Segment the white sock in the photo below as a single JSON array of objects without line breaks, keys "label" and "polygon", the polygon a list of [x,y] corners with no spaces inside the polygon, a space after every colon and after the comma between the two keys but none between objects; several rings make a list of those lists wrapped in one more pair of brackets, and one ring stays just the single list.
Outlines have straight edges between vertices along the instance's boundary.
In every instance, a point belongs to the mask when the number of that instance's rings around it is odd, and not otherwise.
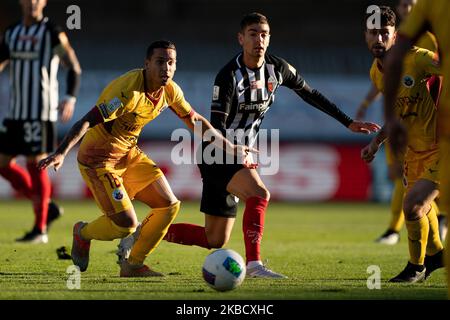
[{"label": "white sock", "polygon": [[260,265],[263,265],[262,261],[258,260],[256,261],[249,261],[247,264],[247,268],[252,268],[256,267]]}]

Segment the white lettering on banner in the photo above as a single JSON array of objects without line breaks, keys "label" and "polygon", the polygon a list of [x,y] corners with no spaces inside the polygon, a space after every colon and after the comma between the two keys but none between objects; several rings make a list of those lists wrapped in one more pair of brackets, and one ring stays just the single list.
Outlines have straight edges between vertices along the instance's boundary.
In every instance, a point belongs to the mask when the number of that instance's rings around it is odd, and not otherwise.
[{"label": "white lettering on banner", "polygon": [[[363,164],[358,165],[359,158],[355,155],[354,162],[347,159],[347,163],[342,163],[341,153],[346,151],[332,145],[322,144],[312,144],[294,143],[292,144],[281,144],[279,152],[279,169],[277,174],[262,176],[263,181],[270,191],[273,199],[280,200],[302,201],[306,200],[319,201],[337,199],[336,195],[342,187],[341,179],[352,179],[342,174],[354,171],[355,176],[361,171],[361,167],[366,170]],[[196,164],[173,163],[171,159],[174,143],[153,142],[140,144],[141,149],[152,158],[165,173],[174,192],[181,200],[193,199],[198,200],[201,196],[202,186],[200,172]],[[63,167],[57,172],[48,170],[54,186],[54,196],[63,199],[81,199],[85,197],[87,188],[78,170],[77,157],[77,150],[72,150],[66,158]],[[13,195],[11,187],[4,179],[0,179],[0,198],[7,199]],[[367,188],[371,180],[364,180],[357,185],[347,184],[355,188]],[[22,156],[18,161],[19,165],[24,165],[24,160]],[[365,198],[359,198],[353,200],[368,200]],[[343,165],[347,170],[341,170]]]},{"label": "white lettering on banner", "polygon": [[282,147],[280,158],[280,171],[278,175],[264,177],[264,182],[270,191],[273,198],[287,200],[326,200],[331,199],[336,192],[339,186],[339,174],[338,169],[339,155],[336,149],[330,146],[324,145],[295,145]]}]

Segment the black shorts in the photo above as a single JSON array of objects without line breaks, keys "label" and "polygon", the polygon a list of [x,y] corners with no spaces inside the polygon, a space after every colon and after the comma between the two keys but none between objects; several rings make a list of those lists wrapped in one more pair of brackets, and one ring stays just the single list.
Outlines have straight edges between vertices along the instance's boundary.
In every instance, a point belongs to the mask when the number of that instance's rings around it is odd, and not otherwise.
[{"label": "black shorts", "polygon": [[0,153],[14,156],[19,155],[23,155],[27,156],[36,155],[53,152],[55,149],[57,136],[56,133],[56,122],[48,121],[33,120],[29,121],[4,119],[3,124],[6,130],[7,131],[0,131]]},{"label": "black shorts", "polygon": [[237,164],[213,164],[209,165],[205,164],[198,164],[203,182],[203,187],[200,211],[206,214],[224,217],[236,217],[237,211],[238,198],[231,194],[226,189],[228,184],[236,172],[244,168],[243,165]]}]

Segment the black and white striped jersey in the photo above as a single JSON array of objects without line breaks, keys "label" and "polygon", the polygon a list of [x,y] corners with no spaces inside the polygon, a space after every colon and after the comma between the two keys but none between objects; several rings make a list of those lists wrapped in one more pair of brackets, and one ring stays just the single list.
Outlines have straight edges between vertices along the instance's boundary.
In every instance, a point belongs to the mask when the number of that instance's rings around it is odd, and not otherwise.
[{"label": "black and white striped jersey", "polygon": [[39,22],[27,27],[21,22],[15,24],[7,29],[0,45],[0,61],[9,60],[10,64],[10,95],[9,108],[5,115],[5,119],[31,121],[29,120],[57,121],[58,91],[57,75],[59,64],[59,58],[54,49],[60,44],[59,35],[61,29],[53,25],[47,17]]},{"label": "black and white striped jersey", "polygon": [[227,129],[245,130],[245,141],[236,141],[254,147],[262,120],[274,101],[276,90],[282,85],[293,90],[308,103],[322,111],[332,116],[346,126],[353,121],[316,90],[311,89],[297,70],[283,59],[266,53],[264,64],[259,68],[254,70],[246,67],[243,62],[243,56],[241,52],[234,58],[217,74],[214,85],[211,112],[211,122],[214,127],[221,130],[225,136]]}]

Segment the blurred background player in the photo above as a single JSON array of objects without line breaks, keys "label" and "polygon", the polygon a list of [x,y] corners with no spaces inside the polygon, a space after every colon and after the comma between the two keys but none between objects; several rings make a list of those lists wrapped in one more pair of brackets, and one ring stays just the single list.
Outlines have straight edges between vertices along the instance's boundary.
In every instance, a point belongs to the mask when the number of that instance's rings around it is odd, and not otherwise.
[{"label": "blurred background player", "polygon": [[[400,154],[394,153],[394,160],[395,172],[399,175],[403,174],[406,183],[406,187],[403,205],[407,229],[410,258],[405,269],[389,281],[414,283],[425,279],[436,269],[442,267],[443,247],[439,237],[439,231],[437,217],[438,207],[434,201],[439,192],[438,166],[439,160],[437,133],[437,109],[425,82],[431,74],[440,75],[435,53],[415,46],[409,52],[404,62],[405,68],[402,78],[402,84],[395,103],[396,117],[409,129],[407,149]],[[395,42],[395,13],[388,7],[380,6],[381,28],[366,29],[366,40],[368,47],[375,59],[370,72],[370,76],[373,83],[380,92],[384,92],[383,80],[385,71],[384,58]],[[362,151],[362,157],[366,162],[371,162],[379,148],[386,138],[386,130],[384,127],[375,138]],[[404,165],[399,163],[399,159],[404,160]]]},{"label": "blurred background player", "polygon": [[[450,32],[450,2],[446,0],[419,0],[409,17],[403,22],[399,29],[397,42],[386,59],[385,90],[385,108],[386,124],[394,153],[398,155],[406,146],[406,128],[394,117],[394,104],[402,73],[404,59],[410,49],[421,35],[429,29],[433,30],[439,45],[439,50],[443,76],[443,87],[438,110],[438,125],[440,156],[440,204],[445,212],[450,212],[450,169],[448,165],[450,161],[450,87],[449,83],[450,75],[450,40],[448,36]],[[446,262],[448,289],[450,298],[450,251],[446,250]],[[450,241],[448,236],[446,245],[447,249]]]},{"label": "blurred background player", "polygon": [[[319,92],[309,86],[295,68],[282,59],[266,53],[270,37],[270,27],[266,17],[258,13],[250,13],[243,18],[238,36],[238,41],[244,51],[235,56],[217,75],[214,85],[211,113],[211,124],[225,135],[227,129],[248,131],[241,142],[251,146],[256,144],[259,128],[264,117],[273,101],[276,90],[282,85],[294,90],[299,96],[311,105],[333,117],[353,132],[368,133],[379,129],[378,125],[352,120]],[[200,209],[205,215],[205,226],[182,223],[171,225],[164,240],[186,245],[195,245],[209,249],[223,247],[229,240],[236,216],[239,199],[246,203],[243,218],[243,229],[247,266],[247,276],[262,278],[285,278],[285,276],[269,269],[261,262],[260,247],[263,234],[266,209],[271,195],[255,169],[245,168],[239,164],[206,164],[204,160],[199,166],[203,181],[203,189]],[[122,241],[118,252],[119,258],[125,254],[128,241]]]},{"label": "blurred background player", "polygon": [[97,219],[89,223],[79,222],[74,225],[73,232],[72,261],[84,272],[88,266],[91,240],[110,241],[127,236],[135,231],[138,221],[131,200],[136,199],[148,205],[151,210],[140,226],[139,236],[134,244],[128,259],[121,263],[120,277],[142,277],[163,276],[158,272],[154,271],[144,264],[144,260],[159,244],[179,210],[180,204],[163,173],[150,158],[137,147],[137,140],[144,126],[153,120],[168,107],[192,130],[196,121],[201,121],[204,130],[211,129],[216,142],[225,143],[230,151],[246,157],[250,148],[243,146],[236,146],[225,140],[219,132],[213,128],[207,120],[195,112],[191,106],[185,99],[181,88],[172,80],[176,69],[176,49],[174,43],[167,41],[156,41],[148,47],[144,69],[135,69],[114,80],[104,89],[95,106],[80,120],[76,122],[55,152],[39,163],[39,169],[54,165],[56,171],[62,165],[65,157],[72,147],[84,136],[78,154],[79,169],[103,214]]},{"label": "blurred background player", "polygon": [[[405,188],[402,179],[395,176],[393,162],[394,164],[388,142],[385,145],[386,162],[388,171],[388,177],[393,183],[393,189],[391,197],[391,220],[388,229],[380,236],[375,241],[382,244],[392,245],[397,244],[400,239],[400,232],[404,222],[404,216],[402,206]],[[356,113],[355,118],[360,120],[365,118],[367,109],[375,100],[382,93],[372,84],[366,97],[360,105]],[[424,48],[438,54],[438,45],[435,37],[431,32],[427,31],[420,38],[416,44],[417,47]],[[408,15],[417,1],[415,0],[399,0],[396,9],[399,21],[403,21]],[[441,86],[441,82],[439,76],[431,75],[428,81],[428,87],[436,104],[438,100]],[[438,217],[441,240],[445,239],[447,231],[447,224],[445,216],[439,212]]]},{"label": "blurred background player", "polygon": [[[50,201],[51,191],[51,184],[47,171],[37,169],[37,162],[54,150],[57,137],[56,126],[59,111],[63,122],[69,121],[73,113],[80,82],[81,69],[74,51],[71,46],[65,33],[58,27],[53,25],[43,13],[47,0],[20,0],[23,15],[22,20],[7,29],[0,43],[0,72],[9,62],[10,66],[10,103],[3,123],[4,129],[0,134],[0,175],[10,182],[12,187],[32,201],[35,217],[34,228],[16,241],[35,243],[48,243],[47,229],[50,223],[61,215],[61,209],[55,203]],[[58,88],[57,73],[60,60],[68,68],[66,93],[58,106]],[[25,155],[27,170],[18,165],[15,161],[17,155]]]}]

